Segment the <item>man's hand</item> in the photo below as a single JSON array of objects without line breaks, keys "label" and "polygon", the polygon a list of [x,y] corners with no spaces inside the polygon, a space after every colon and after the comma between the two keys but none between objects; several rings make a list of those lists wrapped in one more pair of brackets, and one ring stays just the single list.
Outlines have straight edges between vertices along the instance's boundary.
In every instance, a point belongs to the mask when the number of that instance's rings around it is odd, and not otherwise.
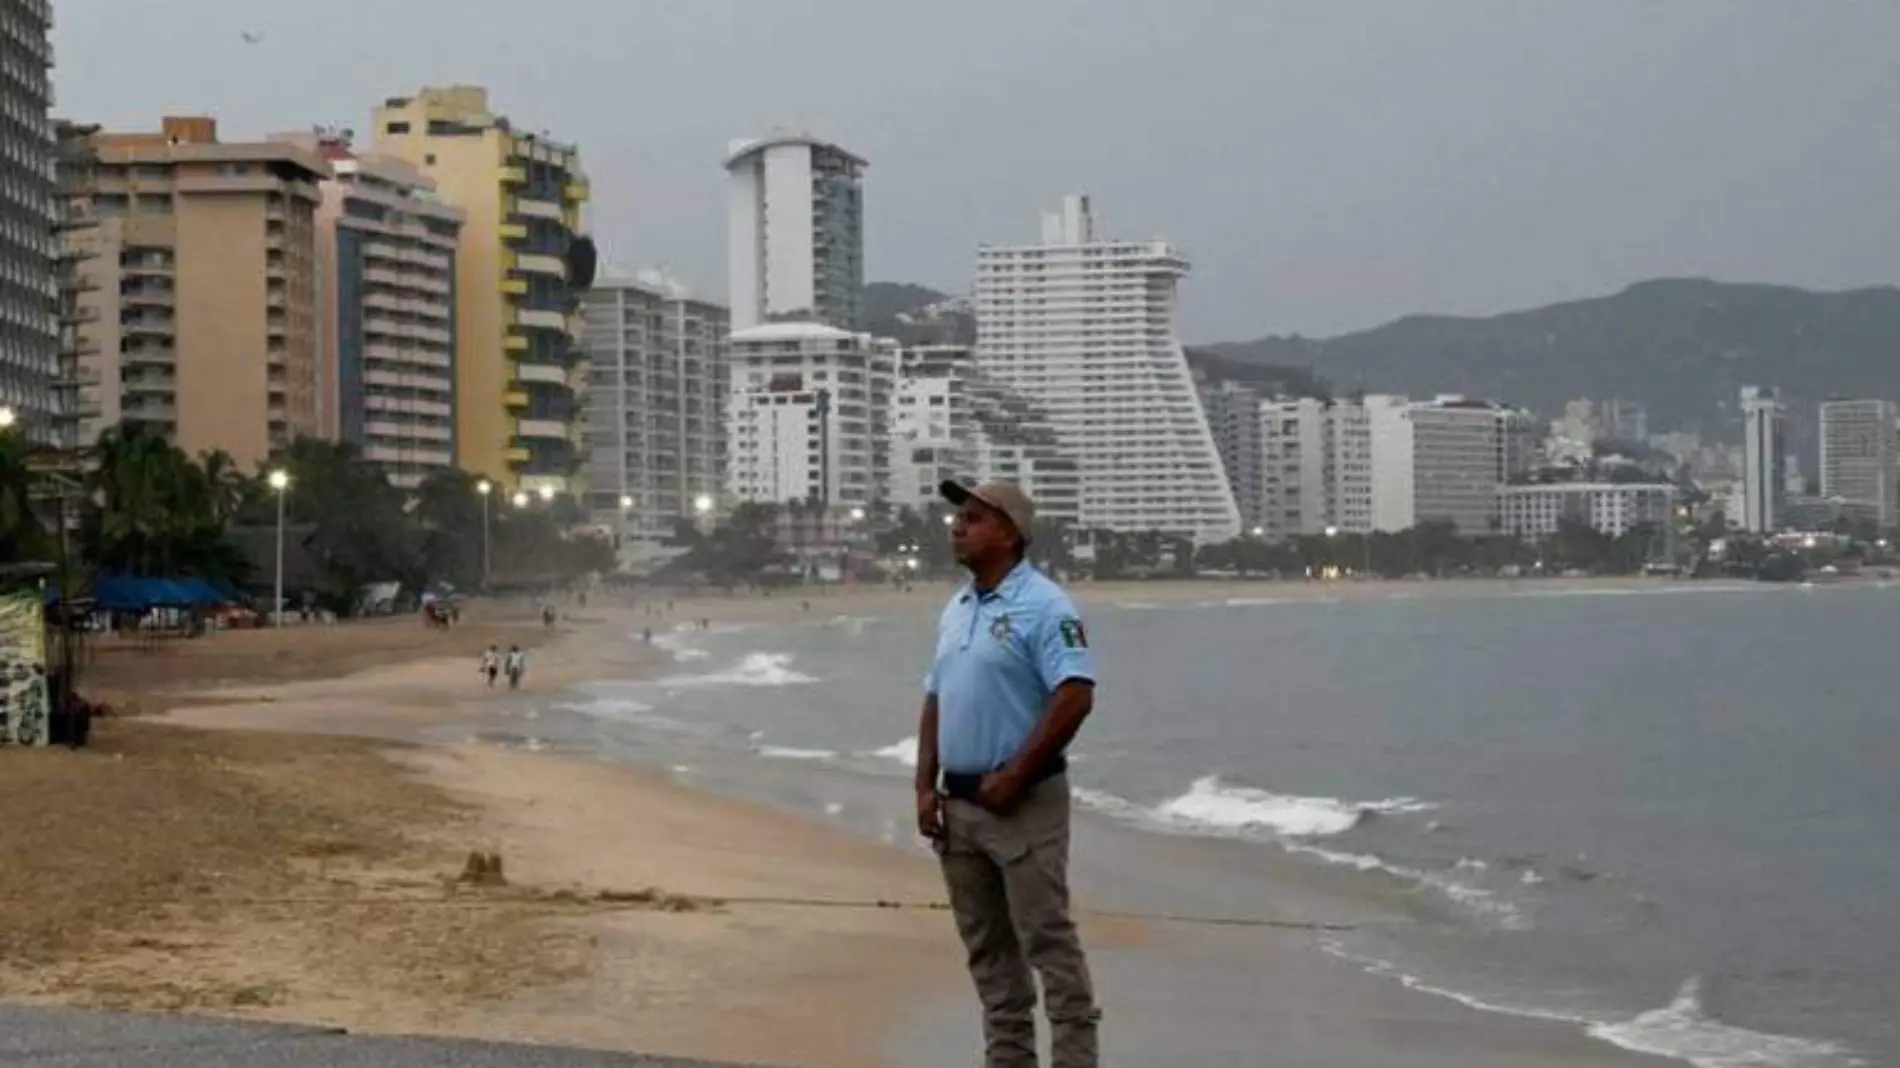
[{"label": "man's hand", "polygon": [[1014,812],[1021,800],[1024,792],[1023,780],[1016,774],[1006,769],[984,775],[978,785],[976,800],[981,807],[999,816],[1006,816]]},{"label": "man's hand", "polygon": [[942,800],[934,788],[920,787],[917,792],[917,825],[919,834],[927,839],[938,840],[945,835]]}]

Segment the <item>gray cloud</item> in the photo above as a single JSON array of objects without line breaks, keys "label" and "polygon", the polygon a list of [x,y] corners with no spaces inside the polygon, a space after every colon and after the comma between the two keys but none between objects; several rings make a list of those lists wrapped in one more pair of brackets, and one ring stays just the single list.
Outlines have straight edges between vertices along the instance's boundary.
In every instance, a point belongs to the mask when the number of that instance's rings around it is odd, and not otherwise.
[{"label": "gray cloud", "polygon": [[890,0],[340,0],[318,5],[231,0],[60,0],[56,36],[60,114],[117,125],[150,125],[162,112],[211,111],[234,136],[324,121],[363,128],[375,99],[435,81],[484,81],[512,118],[582,144],[596,188],[595,228],[616,262],[667,265],[708,292],[723,288],[720,159],[727,140],[775,125],[806,125],[868,156],[871,276],[965,289],[975,241],[1032,237],[1038,207],[1069,189],[1088,189],[1117,234],[1168,236],[1194,257],[1184,324],[1193,339],[1344,330],[1412,311],[1482,312],[1599,292],[1660,273],[1847,287],[1900,276],[1899,137],[1900,5],[1842,0],[1300,0],[964,0],[946,5]]}]

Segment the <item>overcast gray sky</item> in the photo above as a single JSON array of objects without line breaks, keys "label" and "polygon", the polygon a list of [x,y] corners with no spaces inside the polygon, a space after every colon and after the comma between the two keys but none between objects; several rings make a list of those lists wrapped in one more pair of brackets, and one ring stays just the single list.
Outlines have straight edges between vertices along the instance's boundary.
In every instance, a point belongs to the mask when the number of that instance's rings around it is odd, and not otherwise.
[{"label": "overcast gray sky", "polygon": [[149,127],[164,112],[215,113],[230,137],[326,122],[366,130],[374,101],[430,82],[481,81],[516,122],[580,143],[595,185],[594,229],[615,264],[664,264],[704,291],[723,292],[722,156],[727,140],[778,125],[806,126],[868,157],[869,277],[967,291],[975,242],[1031,238],[1038,209],[1067,190],[1087,190],[1115,234],[1169,237],[1193,258],[1182,327],[1191,341],[1359,329],[1408,312],[1488,312],[1595,294],[1665,273],[1843,288],[1900,278],[1900,3],[1883,0],[837,0],[56,0],[58,113],[116,127]]}]

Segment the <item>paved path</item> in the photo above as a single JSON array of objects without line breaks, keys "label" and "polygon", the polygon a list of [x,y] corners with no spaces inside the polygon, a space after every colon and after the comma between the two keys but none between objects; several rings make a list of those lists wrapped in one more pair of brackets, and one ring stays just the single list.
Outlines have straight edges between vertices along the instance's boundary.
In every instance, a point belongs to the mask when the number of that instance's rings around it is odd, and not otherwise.
[{"label": "paved path", "polygon": [[247,1023],[188,1017],[0,1007],[0,1066],[30,1068],[528,1068],[716,1068],[702,1063],[556,1048],[447,1040],[355,1036],[331,1029]]}]

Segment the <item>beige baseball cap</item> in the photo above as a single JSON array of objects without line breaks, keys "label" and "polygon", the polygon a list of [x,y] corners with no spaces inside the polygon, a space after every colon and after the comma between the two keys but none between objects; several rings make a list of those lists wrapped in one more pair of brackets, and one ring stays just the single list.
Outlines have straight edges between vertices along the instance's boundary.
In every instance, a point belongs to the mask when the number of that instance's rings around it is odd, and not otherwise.
[{"label": "beige baseball cap", "polygon": [[1034,504],[1028,495],[1014,483],[1002,480],[991,480],[973,486],[951,479],[946,479],[939,485],[939,492],[946,501],[959,506],[969,499],[976,499],[1003,514],[1027,543],[1033,535]]}]

